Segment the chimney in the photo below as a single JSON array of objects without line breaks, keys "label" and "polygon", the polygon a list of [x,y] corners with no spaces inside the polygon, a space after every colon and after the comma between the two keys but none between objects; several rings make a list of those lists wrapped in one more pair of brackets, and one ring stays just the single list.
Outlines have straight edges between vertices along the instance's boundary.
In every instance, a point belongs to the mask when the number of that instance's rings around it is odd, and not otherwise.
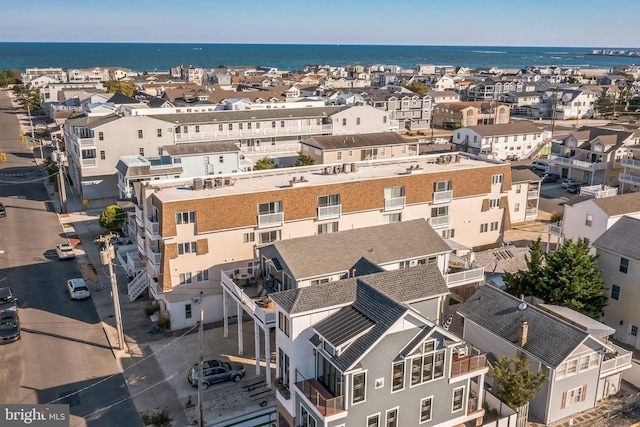
[{"label": "chimney", "polygon": [[520,342],[520,346],[524,348],[527,343],[528,333],[528,325],[527,321],[522,321],[521,326]]}]

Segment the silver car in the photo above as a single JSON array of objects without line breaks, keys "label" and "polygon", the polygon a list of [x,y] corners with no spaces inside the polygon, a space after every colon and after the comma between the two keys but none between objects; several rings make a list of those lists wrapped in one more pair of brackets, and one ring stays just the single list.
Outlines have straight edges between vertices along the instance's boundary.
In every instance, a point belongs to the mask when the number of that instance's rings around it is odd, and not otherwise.
[{"label": "silver car", "polygon": [[67,290],[69,293],[71,299],[85,299],[90,297],[90,292],[83,278],[75,278],[67,281]]}]

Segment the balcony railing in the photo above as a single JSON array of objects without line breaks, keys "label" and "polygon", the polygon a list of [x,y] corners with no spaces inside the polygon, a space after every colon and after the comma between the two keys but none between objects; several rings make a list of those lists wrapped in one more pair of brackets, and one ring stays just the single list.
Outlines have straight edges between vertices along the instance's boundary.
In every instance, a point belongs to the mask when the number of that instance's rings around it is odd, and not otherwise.
[{"label": "balcony railing", "polygon": [[592,162],[581,160],[573,159],[571,165],[572,166],[581,169],[590,170],[588,171],[602,170],[607,168],[607,162]]},{"label": "balcony railing", "polygon": [[538,189],[533,189],[535,190],[529,190],[527,194],[527,198],[530,199],[534,199],[539,197],[539,193]]},{"label": "balcony railing", "polygon": [[486,355],[484,354],[469,356],[459,358],[455,353],[452,359],[451,372],[451,378],[474,372],[480,370],[486,369]]},{"label": "balcony railing", "polygon": [[635,168],[640,169],[640,160],[625,157],[621,159],[621,165],[627,167]]},{"label": "balcony railing", "polygon": [[449,263],[447,273],[443,275],[447,286],[458,286],[477,282],[484,279],[484,267],[452,254],[449,255]]},{"label": "balcony railing", "polygon": [[386,211],[396,210],[403,209],[405,205],[405,196],[402,196],[398,197],[386,198],[384,201],[385,204],[384,209]]},{"label": "balcony railing", "polygon": [[322,220],[335,218],[339,218],[341,215],[341,204],[336,205],[319,207],[318,208],[318,220]]},{"label": "balcony railing", "polygon": [[618,191],[617,187],[611,187],[603,185],[596,185],[592,186],[582,186],[580,189],[580,195],[587,197],[600,198],[609,197],[617,195]]},{"label": "balcony railing", "polygon": [[258,228],[262,228],[282,226],[284,221],[284,212],[277,212],[275,213],[264,214],[258,215]]},{"label": "balcony railing", "polygon": [[81,159],[81,164],[83,167],[88,166],[97,166],[97,159],[95,158],[85,158]]},{"label": "balcony railing", "polygon": [[241,129],[227,130],[229,129],[201,132],[179,133],[174,134],[176,141],[182,142],[193,141],[216,140],[232,138],[244,139],[266,137],[307,135],[310,134],[327,134],[332,133],[333,127],[331,124],[312,125],[297,125],[281,127],[278,120],[276,127],[272,127],[271,124],[264,124],[259,128],[252,127],[251,129]]},{"label": "balcony railing", "polygon": [[93,138],[77,138],[78,144],[80,147],[84,147],[84,148],[93,146],[97,145],[95,143],[95,139]]},{"label": "balcony railing", "polygon": [[554,154],[549,155],[549,161],[556,164],[566,166],[570,166],[571,164],[571,160],[570,158]]},{"label": "balcony railing", "polygon": [[[241,287],[236,284],[232,278],[233,274],[237,274],[232,270],[221,272],[222,285],[230,292],[233,297],[243,305],[244,309],[265,326],[274,326],[276,319],[275,307],[264,307],[259,305],[251,296],[247,295]],[[253,270],[244,268],[238,270],[238,274],[253,274]]]},{"label": "balcony railing", "polygon": [[295,385],[301,394],[324,416],[330,416],[340,412],[344,411],[344,396],[335,396],[328,391],[317,379],[305,379],[300,373],[296,371],[296,380]]},{"label": "balcony railing", "polygon": [[640,176],[636,176],[634,175],[621,173],[620,175],[619,173],[619,181],[622,182],[638,185],[640,185]]},{"label": "balcony railing", "polygon": [[144,233],[140,233],[140,232],[136,234],[136,242],[137,240],[138,250],[139,252],[144,254],[146,249],[145,248],[145,237]]},{"label": "balcony railing", "polygon": [[155,251],[150,247],[148,248],[147,249],[147,257],[149,261],[157,267],[159,267],[161,260],[161,255],[160,253]]},{"label": "balcony railing", "polygon": [[525,212],[525,216],[529,217],[538,215],[538,209],[536,208],[527,208]]},{"label": "balcony railing", "polygon": [[631,366],[632,360],[632,352],[624,349],[615,345],[611,343],[607,343],[607,345],[614,348],[615,353],[605,353],[604,359],[602,363],[601,372],[600,374],[601,378],[605,376],[610,374],[615,371],[626,369]]},{"label": "balcony railing", "polygon": [[135,214],[137,223],[139,227],[143,227],[144,223],[144,217],[142,208],[138,205],[135,205]]},{"label": "balcony railing", "polygon": [[452,190],[445,190],[447,191],[442,191],[434,192],[433,195],[433,204],[446,203],[450,202],[452,199]]},{"label": "balcony railing", "polygon": [[437,228],[446,227],[450,225],[450,215],[445,215],[441,216],[433,217],[429,218],[429,223],[432,227],[433,228]]},{"label": "balcony railing", "polygon": [[155,240],[159,239],[159,224],[158,222],[147,217],[145,219],[145,227],[147,231],[151,238]]}]

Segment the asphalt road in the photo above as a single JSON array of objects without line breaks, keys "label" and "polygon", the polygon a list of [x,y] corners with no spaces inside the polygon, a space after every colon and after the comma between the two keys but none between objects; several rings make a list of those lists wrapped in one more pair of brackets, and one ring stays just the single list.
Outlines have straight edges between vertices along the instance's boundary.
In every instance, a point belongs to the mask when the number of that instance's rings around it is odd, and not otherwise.
[{"label": "asphalt road", "polygon": [[54,249],[56,244],[65,241],[66,234],[52,208],[42,182],[45,173],[33,162],[33,153],[18,139],[19,129],[18,117],[5,91],[0,89],[0,147],[7,155],[7,162],[0,164],[0,201],[7,207],[7,216],[0,219],[0,287],[10,286],[17,297],[22,328],[22,339],[0,347],[0,403],[65,403],[70,405],[70,426],[126,426],[139,424],[139,417],[132,403],[119,366],[111,351],[92,300],[70,301],[65,286],[66,279],[81,276],[75,261],[58,261]]}]

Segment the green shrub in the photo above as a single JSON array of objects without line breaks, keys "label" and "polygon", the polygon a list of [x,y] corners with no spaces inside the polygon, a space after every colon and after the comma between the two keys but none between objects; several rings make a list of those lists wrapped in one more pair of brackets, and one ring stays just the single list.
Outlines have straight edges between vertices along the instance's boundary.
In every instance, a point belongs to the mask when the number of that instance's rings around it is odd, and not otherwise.
[{"label": "green shrub", "polygon": [[156,324],[157,329],[162,332],[169,331],[171,330],[171,321],[169,316],[159,314],[158,317]]},{"label": "green shrub", "polygon": [[144,311],[147,316],[150,316],[160,311],[160,308],[158,304],[156,303],[153,304],[144,308]]}]

